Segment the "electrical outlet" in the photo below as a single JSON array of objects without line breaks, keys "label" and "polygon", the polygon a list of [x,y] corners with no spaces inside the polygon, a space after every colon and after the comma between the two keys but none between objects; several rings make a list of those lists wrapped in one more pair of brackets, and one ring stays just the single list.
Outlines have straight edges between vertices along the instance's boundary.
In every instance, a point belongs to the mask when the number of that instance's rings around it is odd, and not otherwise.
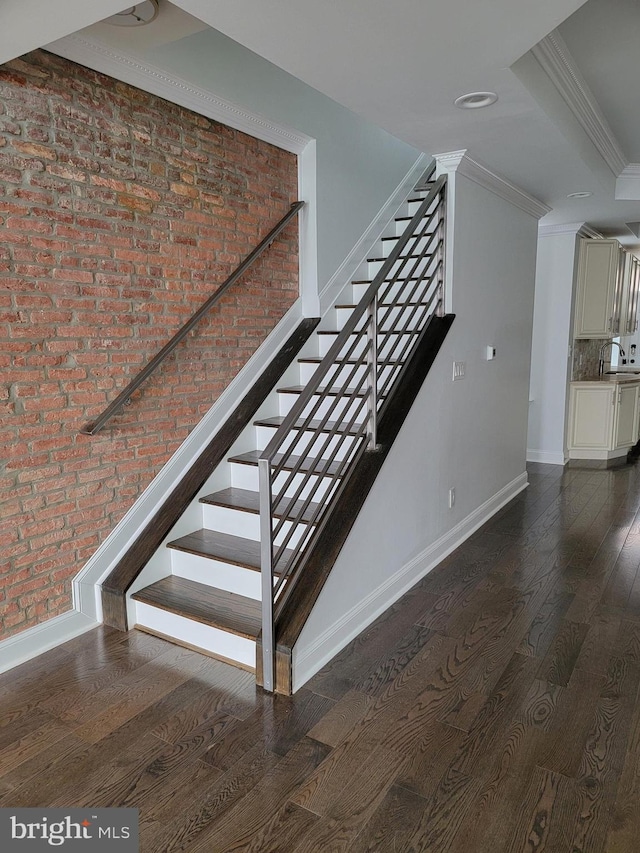
[{"label": "electrical outlet", "polygon": [[465,377],[465,361],[453,361],[453,381],[459,380]]},{"label": "electrical outlet", "polygon": [[449,508],[451,509],[454,507],[455,503],[455,488],[451,487],[449,491]]}]

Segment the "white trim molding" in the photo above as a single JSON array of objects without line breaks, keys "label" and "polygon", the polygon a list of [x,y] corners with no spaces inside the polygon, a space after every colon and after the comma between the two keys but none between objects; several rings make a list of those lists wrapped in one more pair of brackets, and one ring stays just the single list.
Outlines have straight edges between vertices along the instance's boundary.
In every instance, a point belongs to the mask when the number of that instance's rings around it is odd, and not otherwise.
[{"label": "white trim molding", "polygon": [[504,506],[528,486],[528,478],[525,471],[486,501],[450,530],[416,556],[326,630],[307,648],[302,653],[295,646],[293,652],[293,691],[297,691],[344,647],[422,578],[465,541]]},{"label": "white trim molding", "polygon": [[434,155],[438,166],[438,174],[447,173],[454,173],[462,175],[522,210],[535,218],[539,219],[549,213],[552,208],[542,202],[483,165],[469,156],[466,149]]},{"label": "white trim molding", "polygon": [[26,630],[14,636],[0,642],[0,673],[10,670],[61,644],[66,642],[98,626],[98,622],[81,613],[70,611]]},{"label": "white trim molding", "polygon": [[603,239],[602,234],[595,230],[585,222],[580,223],[570,223],[550,225],[538,225],[538,237],[557,236],[567,234],[583,237],[588,237],[594,239]]},{"label": "white trim molding", "polygon": [[616,200],[640,200],[640,163],[628,163],[616,179],[615,196]]},{"label": "white trim molding", "polygon": [[94,39],[75,34],[46,45],[45,49],[57,55],[117,79],[257,138],[293,153],[300,154],[311,140],[308,136],[292,128],[277,124],[176,76],[150,64],[140,62],[137,58],[122,51],[117,51]]},{"label": "white trim molding", "polygon": [[528,462],[532,462],[559,465],[563,466],[568,462],[568,458],[562,450],[557,452],[549,451],[544,451],[529,449],[528,448],[526,456]]},{"label": "white trim molding", "polygon": [[627,167],[627,159],[614,133],[558,30],[554,30],[531,49],[531,53],[549,78],[585,132],[587,136],[616,177]]}]

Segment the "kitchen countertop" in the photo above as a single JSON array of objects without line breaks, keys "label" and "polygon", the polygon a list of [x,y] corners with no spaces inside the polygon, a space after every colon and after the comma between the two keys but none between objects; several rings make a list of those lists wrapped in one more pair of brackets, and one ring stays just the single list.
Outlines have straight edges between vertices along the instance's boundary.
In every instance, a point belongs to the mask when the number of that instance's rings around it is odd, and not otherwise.
[{"label": "kitchen countertop", "polygon": [[592,378],[572,381],[571,385],[600,385],[604,383],[611,384],[616,384],[636,382],[640,382],[640,373],[620,371],[622,372],[609,374],[605,373],[601,376],[597,376]]}]

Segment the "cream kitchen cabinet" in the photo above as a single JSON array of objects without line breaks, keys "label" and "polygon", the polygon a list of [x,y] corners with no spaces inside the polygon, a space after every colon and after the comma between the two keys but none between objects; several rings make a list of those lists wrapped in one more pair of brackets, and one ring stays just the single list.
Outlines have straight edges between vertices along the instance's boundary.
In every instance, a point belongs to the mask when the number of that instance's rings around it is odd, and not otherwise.
[{"label": "cream kitchen cabinet", "polygon": [[625,455],[638,439],[639,415],[640,381],[601,381],[572,382],[570,388],[568,438],[569,457],[573,459],[610,459]]},{"label": "cream kitchen cabinet", "polygon": [[616,239],[582,239],[580,243],[577,273],[577,287],[574,332],[574,338],[608,338],[621,334],[620,329],[621,315],[624,303],[625,253]]}]

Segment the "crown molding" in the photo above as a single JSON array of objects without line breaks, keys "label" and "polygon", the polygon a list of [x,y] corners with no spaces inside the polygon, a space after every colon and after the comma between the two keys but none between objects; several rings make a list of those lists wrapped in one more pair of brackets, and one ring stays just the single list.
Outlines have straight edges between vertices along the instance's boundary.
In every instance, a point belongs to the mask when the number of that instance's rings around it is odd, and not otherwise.
[{"label": "crown molding", "polygon": [[569,223],[550,225],[539,225],[538,230],[539,237],[555,236],[567,234],[583,237],[588,237],[594,239],[601,239],[602,235],[586,223],[583,222],[579,223]]},{"label": "crown molding", "polygon": [[461,174],[539,220],[553,209],[523,190],[468,156],[466,149],[434,155],[439,173],[443,172]]},{"label": "crown molding", "polygon": [[627,167],[627,159],[614,133],[558,30],[554,30],[533,47],[531,52],[551,81],[582,127],[586,134],[616,177]]},{"label": "crown molding", "polygon": [[72,35],[46,45],[45,49],[59,56],[115,78],[129,84],[290,152],[300,155],[312,138],[292,128],[277,124],[232,103],[179,77],[168,74],[165,70],[139,61],[136,57],[109,47],[85,36]]}]

